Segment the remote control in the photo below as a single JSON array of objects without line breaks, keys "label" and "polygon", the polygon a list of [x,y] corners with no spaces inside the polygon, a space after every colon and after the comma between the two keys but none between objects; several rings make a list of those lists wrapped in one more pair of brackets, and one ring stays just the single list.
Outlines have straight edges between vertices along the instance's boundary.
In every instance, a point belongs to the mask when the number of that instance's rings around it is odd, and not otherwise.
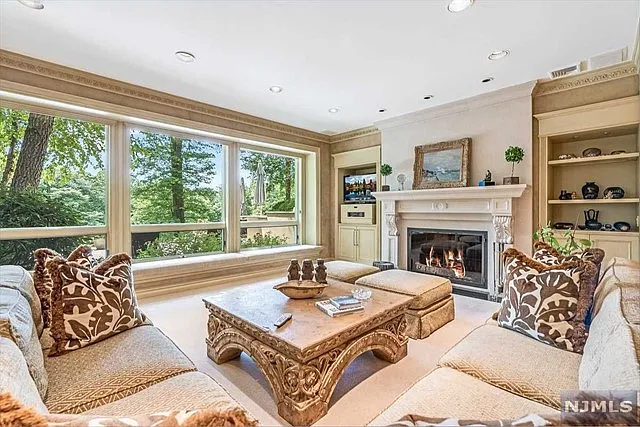
[{"label": "remote control", "polygon": [[292,314],[290,313],[285,313],[277,319],[274,323],[277,329],[278,328],[282,326],[292,318]]}]

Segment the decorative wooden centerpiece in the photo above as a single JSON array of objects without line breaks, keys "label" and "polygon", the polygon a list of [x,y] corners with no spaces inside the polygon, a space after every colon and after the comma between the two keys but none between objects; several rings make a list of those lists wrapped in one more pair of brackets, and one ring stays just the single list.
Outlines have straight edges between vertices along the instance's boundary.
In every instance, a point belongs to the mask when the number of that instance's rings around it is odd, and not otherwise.
[{"label": "decorative wooden centerpiece", "polygon": [[326,276],[326,267],[323,259],[318,259],[315,269],[312,260],[304,259],[302,267],[302,275],[300,272],[300,266],[297,259],[292,259],[288,271],[288,281],[274,286],[274,289],[278,290],[288,297],[294,299],[303,299],[312,298],[322,294],[327,285]]}]

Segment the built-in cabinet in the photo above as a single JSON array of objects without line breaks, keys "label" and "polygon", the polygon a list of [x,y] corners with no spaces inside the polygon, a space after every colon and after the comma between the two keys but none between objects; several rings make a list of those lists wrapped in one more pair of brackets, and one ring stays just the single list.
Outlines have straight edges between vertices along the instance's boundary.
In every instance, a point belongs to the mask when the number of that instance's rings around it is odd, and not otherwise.
[{"label": "built-in cabinet", "polygon": [[[549,225],[560,228],[564,222],[577,226],[576,237],[591,240],[594,246],[605,250],[607,260],[613,257],[622,257],[640,260],[640,135],[639,131],[640,115],[640,96],[626,98],[535,115],[539,122],[539,226]],[[596,199],[584,198],[581,188],[588,182],[595,182],[599,189]],[[585,212],[598,215],[598,220],[602,225],[602,229],[596,230],[585,228]],[[624,191],[624,198],[605,197],[605,189],[620,186]],[[631,227],[624,232],[619,227],[625,223]],[[590,151],[601,154],[587,156]],[[559,238],[565,232],[558,230]]]},{"label": "built-in cabinet", "polygon": [[357,262],[370,265],[377,259],[377,250],[378,246],[377,229],[375,225],[352,225],[340,224],[338,228],[337,258],[343,260]]}]

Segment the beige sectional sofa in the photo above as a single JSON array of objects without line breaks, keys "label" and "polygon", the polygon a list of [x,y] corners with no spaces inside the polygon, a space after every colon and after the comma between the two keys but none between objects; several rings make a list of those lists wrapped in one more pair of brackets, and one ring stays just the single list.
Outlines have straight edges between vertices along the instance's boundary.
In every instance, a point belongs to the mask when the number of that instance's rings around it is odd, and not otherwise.
[{"label": "beige sectional sofa", "polygon": [[410,413],[430,417],[447,417],[486,420],[513,419],[528,414],[557,414],[560,408],[560,393],[571,390],[640,390],[640,264],[620,258],[613,258],[604,271],[595,295],[593,318],[588,338],[582,355],[555,348],[518,333],[497,326],[496,322],[491,320],[470,333],[440,359],[438,367],[415,384],[372,421],[370,425],[388,425]]},{"label": "beige sectional sofa", "polygon": [[[64,413],[115,416],[140,415],[175,410],[213,409],[226,410],[240,406],[218,383],[205,374],[197,371],[195,366],[177,346],[157,328],[152,325],[144,325],[125,331],[98,343],[54,357],[47,357],[48,349],[52,344],[48,329],[44,330],[39,340],[47,386],[44,398],[38,390],[27,365],[27,361],[19,347],[25,345],[24,340],[17,339],[9,326],[9,320],[4,315],[0,317],[0,392],[9,392],[18,400],[42,413]],[[14,300],[8,308],[6,303],[3,311],[14,310],[18,304],[22,313],[32,313],[29,301],[35,293],[28,288],[33,285],[29,274],[17,274],[3,266],[0,272],[0,287],[21,290],[22,295]],[[24,324],[19,327],[38,331],[37,316],[32,325]]]}]

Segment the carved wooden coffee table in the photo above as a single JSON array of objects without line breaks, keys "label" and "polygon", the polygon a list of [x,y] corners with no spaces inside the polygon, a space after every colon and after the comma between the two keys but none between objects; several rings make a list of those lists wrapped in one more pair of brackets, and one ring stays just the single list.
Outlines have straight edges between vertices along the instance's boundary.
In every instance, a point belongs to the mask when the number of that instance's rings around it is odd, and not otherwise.
[{"label": "carved wooden coffee table", "polygon": [[[350,293],[356,286],[332,280],[322,296],[316,299],[291,300],[272,288],[274,282],[265,282],[235,288],[204,299],[205,305],[209,310],[207,353],[211,359],[220,364],[239,356],[243,351],[252,357],[265,375],[273,390],[280,415],[293,425],[310,425],[327,413],[329,400],[337,383],[347,366],[359,355],[370,350],[379,358],[394,363],[403,358],[407,352],[405,313],[412,297],[376,290],[362,312],[331,318],[315,307],[315,301]],[[293,312],[293,319],[276,331],[272,323],[284,312]]]}]

